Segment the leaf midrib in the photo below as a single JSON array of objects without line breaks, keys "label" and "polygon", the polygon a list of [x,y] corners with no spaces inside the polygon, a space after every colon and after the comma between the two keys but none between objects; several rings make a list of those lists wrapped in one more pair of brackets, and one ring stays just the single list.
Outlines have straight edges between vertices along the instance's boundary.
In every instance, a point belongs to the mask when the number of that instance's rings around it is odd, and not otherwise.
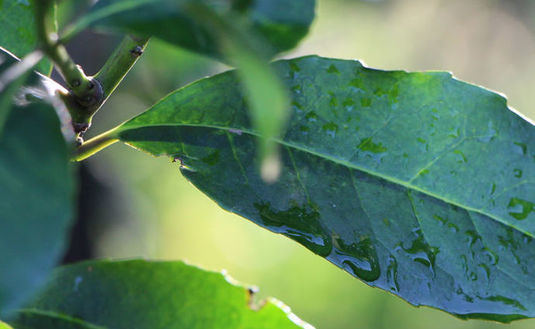
[{"label": "leaf midrib", "polygon": [[[424,194],[436,199],[463,209],[470,212],[475,212],[490,218],[502,224],[535,239],[535,235],[530,232],[517,227],[507,222],[492,214],[487,213],[482,209],[478,209],[467,206],[437,195],[432,192],[390,176],[362,167],[348,161],[340,159],[311,150],[305,148],[296,144],[288,142],[278,138],[271,139],[280,144],[318,157],[349,168],[363,172],[367,174]],[[163,124],[128,125],[124,124],[118,127],[114,134],[117,138],[121,140],[120,135],[124,131],[140,129],[152,127],[193,127],[217,129],[223,130],[232,133],[232,131],[240,131],[249,135],[257,137],[261,137],[259,134],[247,128],[239,127],[226,127],[217,125],[197,124],[182,123],[178,124]]]}]

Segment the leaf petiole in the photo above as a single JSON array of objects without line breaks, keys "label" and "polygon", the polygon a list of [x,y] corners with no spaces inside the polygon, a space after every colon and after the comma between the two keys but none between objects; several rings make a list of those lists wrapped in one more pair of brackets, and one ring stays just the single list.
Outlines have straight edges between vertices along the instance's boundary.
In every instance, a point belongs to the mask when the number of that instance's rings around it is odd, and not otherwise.
[{"label": "leaf petiole", "polygon": [[75,154],[71,157],[71,161],[80,161],[84,160],[120,140],[117,135],[118,127],[116,127],[90,139],[82,144],[81,146],[76,149]]}]

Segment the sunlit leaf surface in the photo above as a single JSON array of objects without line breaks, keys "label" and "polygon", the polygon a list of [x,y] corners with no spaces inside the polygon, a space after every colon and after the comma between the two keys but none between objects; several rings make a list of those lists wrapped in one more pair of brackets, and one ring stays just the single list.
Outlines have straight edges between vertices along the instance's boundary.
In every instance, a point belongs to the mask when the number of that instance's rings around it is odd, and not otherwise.
[{"label": "sunlit leaf surface", "polygon": [[254,294],[248,289],[234,284],[230,278],[220,273],[210,272],[179,262],[151,262],[135,260],[118,262],[104,261],[93,261],[60,268],[56,271],[48,285],[37,297],[35,301],[22,310],[13,325],[23,328],[62,328],[157,329],[203,329],[207,328],[230,329],[264,329],[313,328],[290,312],[289,308],[280,302],[271,298],[260,303],[254,300]]},{"label": "sunlit leaf surface", "polygon": [[416,305],[428,305],[465,317],[506,321],[535,315],[535,152],[535,127],[508,109],[504,97],[485,89],[459,81],[442,72],[410,73],[399,71],[381,71],[363,67],[359,62],[312,57],[276,62],[274,66],[292,92],[293,110],[285,136],[277,141],[282,148],[282,175],[275,184],[265,184],[258,175],[254,140],[258,133],[253,128],[234,73],[230,72],[202,80],[173,93],[144,113],[122,125],[115,133],[124,142],[155,155],[166,155],[175,159],[185,177],[227,210],[241,215],[270,230],[287,236],[369,284],[391,292]]}]

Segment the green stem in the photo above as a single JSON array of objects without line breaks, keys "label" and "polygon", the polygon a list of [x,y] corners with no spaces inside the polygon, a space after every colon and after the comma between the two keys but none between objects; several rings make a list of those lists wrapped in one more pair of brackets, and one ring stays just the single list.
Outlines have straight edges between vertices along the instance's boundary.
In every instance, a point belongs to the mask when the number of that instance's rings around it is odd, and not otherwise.
[{"label": "green stem", "polygon": [[119,141],[117,134],[118,128],[114,128],[97,136],[90,139],[77,148],[76,153],[72,156],[71,161],[81,161],[91,156],[118,141]]},{"label": "green stem", "polygon": [[140,38],[129,35],[124,37],[119,45],[98,73],[93,77],[98,80],[102,86],[104,94],[103,104],[113,92],[142,54],[148,42],[148,38]]},{"label": "green stem", "polygon": [[51,59],[62,76],[68,87],[69,93],[61,95],[72,117],[73,129],[79,135],[83,134],[89,127],[91,123],[91,117],[101,105],[103,98],[103,94],[101,86],[90,77],[86,76],[82,68],[73,61],[69,55],[65,47],[59,42],[59,38],[56,32],[55,14],[56,6],[55,0],[39,0],[33,2],[35,10],[35,17],[37,29],[37,35],[40,41],[40,46],[44,53]]},{"label": "green stem", "polygon": [[74,95],[81,98],[87,95],[88,91],[93,88],[90,78],[86,76],[84,72],[80,66],[76,65],[67,52],[66,48],[58,42],[58,36],[56,32],[54,19],[55,3],[53,0],[40,0],[34,1],[36,16],[36,21],[38,37],[41,43],[41,47],[45,54],[53,61],[63,78]]}]

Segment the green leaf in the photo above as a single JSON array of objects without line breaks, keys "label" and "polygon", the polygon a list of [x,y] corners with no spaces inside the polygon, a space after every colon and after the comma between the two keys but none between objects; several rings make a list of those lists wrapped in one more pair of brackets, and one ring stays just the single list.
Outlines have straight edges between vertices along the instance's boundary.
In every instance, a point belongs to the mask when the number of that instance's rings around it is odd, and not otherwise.
[{"label": "green leaf", "polygon": [[156,156],[167,155],[177,160],[185,177],[227,210],[241,215],[270,230],[287,236],[372,286],[380,287],[416,305],[428,305],[467,318],[486,318],[504,322],[535,315],[535,170],[535,127],[509,110],[503,97],[485,89],[456,80],[449,73],[427,72],[381,71],[363,67],[359,62],[312,57],[276,62],[275,67],[291,90],[293,108],[286,135],[276,141],[282,148],[282,173],[277,183],[266,185],[255,170],[259,162],[254,156],[254,140],[259,133],[254,130],[234,71],[202,80],[169,95],[146,112],[125,123],[109,135]]},{"label": "green leaf", "polygon": [[118,262],[104,261],[93,261],[60,268],[55,272],[49,284],[27,308],[21,310],[13,325],[31,328],[95,328],[131,329],[216,328],[220,329],[271,328],[312,328],[290,312],[289,308],[278,301],[270,298],[263,304],[256,304],[250,291],[246,288],[236,285],[224,274],[206,271],[180,262],[152,262],[136,260]]},{"label": "green leaf", "polygon": [[305,36],[314,17],[315,0],[259,0],[255,1],[243,0],[225,1],[203,0],[100,0],[93,8],[68,34],[72,34],[89,25],[122,32],[148,36],[154,36],[196,52],[225,60],[240,69],[243,85],[254,121],[255,125],[265,138],[260,141],[260,155],[263,160],[262,169],[263,177],[270,182],[278,176],[279,167],[277,146],[268,140],[279,137],[284,129],[288,113],[288,98],[278,79],[266,63],[268,58],[278,52],[293,48]]},{"label": "green leaf", "polygon": [[[6,316],[30,297],[44,282],[51,270],[62,255],[66,233],[73,217],[73,205],[75,193],[73,172],[68,160],[70,153],[61,132],[58,117],[52,107],[41,102],[21,106],[23,97],[19,97],[15,105],[15,98],[19,93],[19,89],[10,86],[0,94],[0,113],[6,114],[3,129],[0,134],[0,303],[0,317]],[[23,84],[32,86],[41,78],[32,72],[25,80],[13,82],[17,86]],[[34,98],[40,95],[34,87],[31,92]]]},{"label": "green leaf", "polygon": [[259,153],[261,160],[261,174],[263,179],[268,182],[272,182],[276,180],[280,173],[280,165],[278,144],[273,142],[273,139],[280,137],[284,130],[289,113],[289,100],[288,93],[274,71],[270,69],[267,63],[262,61],[253,53],[239,46],[231,46],[229,50],[230,57],[236,59],[239,69],[237,73],[243,86],[245,96],[251,114],[251,120],[259,135],[264,137],[259,140]]},{"label": "green leaf", "polygon": [[283,133],[289,112],[289,100],[288,93],[282,82],[270,66],[261,45],[255,43],[256,39],[245,31],[235,27],[230,21],[218,17],[217,13],[208,7],[197,4],[196,6],[192,6],[192,14],[217,34],[222,53],[236,67],[244,92],[245,98],[251,112],[253,124],[263,138],[259,139],[259,153],[262,164],[261,173],[263,178],[268,182],[276,180],[280,172],[280,166],[278,150],[278,145],[271,140],[279,137]]},{"label": "green leaf", "polygon": [[66,32],[68,37],[88,26],[92,26],[108,30],[156,37],[190,50],[218,58],[223,56],[217,40],[217,31],[212,31],[208,25],[197,22],[195,14],[191,13],[191,8],[200,5],[205,5],[213,9],[221,19],[229,20],[244,30],[248,30],[264,39],[277,52],[293,48],[305,36],[314,17],[315,0],[260,0],[254,1],[244,0],[225,1],[209,0],[100,0],[89,13],[74,25],[70,31]]},{"label": "green leaf", "polygon": [[5,323],[1,321],[0,322],[0,329],[12,329],[10,326]]},{"label": "green leaf", "polygon": [[[2,33],[0,33],[0,46],[8,50],[15,55],[19,57],[23,57],[32,51],[36,49],[38,43],[34,18],[33,5],[32,0],[4,0],[0,2],[0,22],[2,22]],[[46,75],[50,74],[52,67],[51,63],[47,60],[42,60],[38,66],[38,70]]]}]

